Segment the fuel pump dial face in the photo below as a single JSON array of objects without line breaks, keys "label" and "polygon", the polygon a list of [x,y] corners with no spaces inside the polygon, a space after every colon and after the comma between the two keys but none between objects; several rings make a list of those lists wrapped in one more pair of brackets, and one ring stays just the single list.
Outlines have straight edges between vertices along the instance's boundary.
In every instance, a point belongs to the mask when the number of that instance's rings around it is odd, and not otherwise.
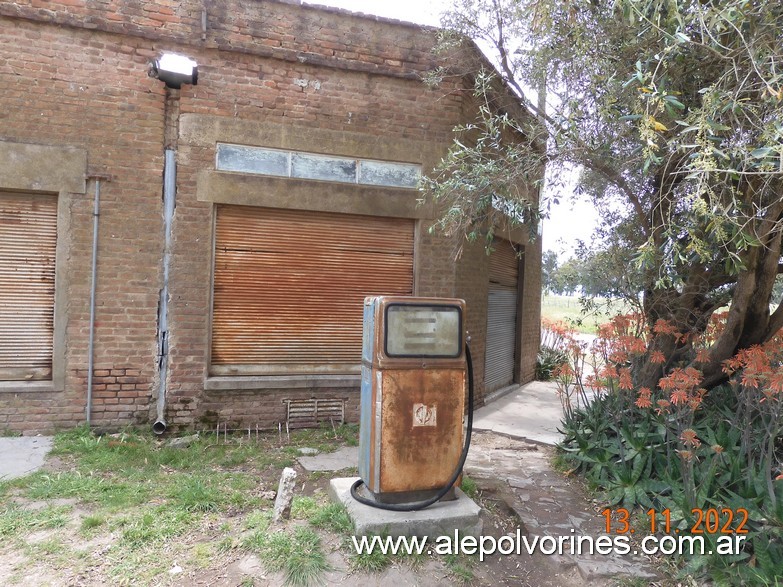
[{"label": "fuel pump dial face", "polygon": [[389,304],[386,309],[385,355],[391,358],[458,358],[462,352],[462,319],[461,308],[457,306],[413,304]]}]

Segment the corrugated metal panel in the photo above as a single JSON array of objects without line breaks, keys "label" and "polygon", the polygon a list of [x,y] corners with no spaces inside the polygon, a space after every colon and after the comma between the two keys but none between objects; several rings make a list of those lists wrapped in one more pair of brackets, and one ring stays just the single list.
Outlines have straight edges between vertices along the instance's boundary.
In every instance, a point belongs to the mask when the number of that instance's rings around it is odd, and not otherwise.
[{"label": "corrugated metal panel", "polygon": [[490,256],[490,280],[488,296],[487,331],[485,362],[485,392],[489,393],[513,383],[516,333],[517,285],[519,260],[513,247],[508,241],[499,240],[493,245],[495,249]]},{"label": "corrugated metal panel", "polygon": [[333,372],[357,371],[361,360],[363,301],[367,295],[413,295],[413,220],[235,206],[220,206],[217,211],[212,336],[212,373],[241,373],[304,372],[309,369]]},{"label": "corrugated metal panel", "polygon": [[515,289],[517,288],[519,259],[515,250],[511,243],[508,241],[497,239],[493,245],[494,249],[490,255],[489,264],[490,283],[501,285]]},{"label": "corrugated metal panel", "polygon": [[23,194],[0,192],[0,380],[38,380],[51,378],[52,366],[56,242],[57,238],[57,196]]}]

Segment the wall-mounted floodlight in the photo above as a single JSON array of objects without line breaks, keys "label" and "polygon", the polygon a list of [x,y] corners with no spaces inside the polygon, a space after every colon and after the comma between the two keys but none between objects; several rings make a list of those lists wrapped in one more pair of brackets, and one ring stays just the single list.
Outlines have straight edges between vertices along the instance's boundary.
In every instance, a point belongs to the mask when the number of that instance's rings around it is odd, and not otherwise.
[{"label": "wall-mounted floodlight", "polygon": [[164,53],[160,58],[153,61],[149,73],[150,76],[159,79],[165,83],[167,87],[178,89],[184,84],[196,85],[198,78],[198,64],[193,60],[184,56],[172,53]]}]

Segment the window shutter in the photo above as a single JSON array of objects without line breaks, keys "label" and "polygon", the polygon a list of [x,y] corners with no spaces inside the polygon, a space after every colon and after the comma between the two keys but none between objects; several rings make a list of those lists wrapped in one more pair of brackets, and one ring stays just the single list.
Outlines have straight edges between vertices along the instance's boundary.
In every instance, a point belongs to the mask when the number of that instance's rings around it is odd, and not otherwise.
[{"label": "window shutter", "polygon": [[0,380],[51,380],[52,366],[55,280],[55,264],[57,233],[57,197],[50,195],[36,195],[0,192]]},{"label": "window shutter", "polygon": [[215,248],[211,373],[215,375],[239,374],[358,373],[361,356],[363,299],[369,295],[412,295],[414,221],[402,219],[236,206],[219,206],[217,210]]}]

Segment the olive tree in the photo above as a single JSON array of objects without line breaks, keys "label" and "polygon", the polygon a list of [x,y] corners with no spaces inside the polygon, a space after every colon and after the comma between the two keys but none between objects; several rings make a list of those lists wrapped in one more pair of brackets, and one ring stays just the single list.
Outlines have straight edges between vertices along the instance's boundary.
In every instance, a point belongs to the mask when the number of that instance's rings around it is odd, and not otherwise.
[{"label": "olive tree", "polygon": [[[696,361],[691,335],[703,332],[717,308],[730,306],[726,328],[697,365],[708,388],[724,379],[721,363],[742,349],[766,341],[783,326],[783,304],[772,297],[775,278],[781,270],[783,199],[783,2],[774,0],[457,0],[444,18],[441,47],[444,63],[431,82],[451,75],[472,76],[481,113],[475,123],[463,127],[448,156],[423,186],[425,196],[440,201],[445,211],[438,228],[474,239],[489,232],[497,213],[532,223],[546,212],[547,200],[513,187],[521,181],[536,181],[545,165],[548,179],[554,186],[561,169],[575,166],[582,170],[578,188],[603,211],[604,232],[620,238],[635,271],[645,319],[650,328],[659,320],[669,321],[677,331],[650,335],[647,356],[658,350],[668,358],[666,363],[641,360],[634,370],[638,385],[655,385],[667,369]],[[496,71],[460,50],[469,37],[488,52]],[[497,89],[498,82],[510,90],[525,116],[510,116],[504,105],[509,93]]]}]

